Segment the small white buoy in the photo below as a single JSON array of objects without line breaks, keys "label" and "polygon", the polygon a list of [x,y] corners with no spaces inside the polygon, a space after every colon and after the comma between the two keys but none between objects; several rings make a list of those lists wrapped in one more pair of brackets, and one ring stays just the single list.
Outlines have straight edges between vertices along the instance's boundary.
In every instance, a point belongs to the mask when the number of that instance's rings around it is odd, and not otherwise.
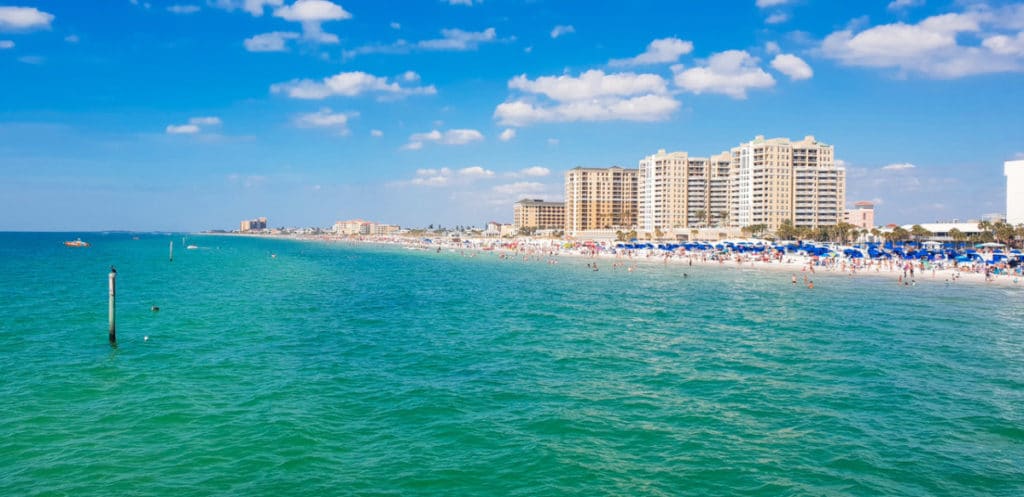
[{"label": "small white buoy", "polygon": [[144,341],[148,341],[149,339],[149,337],[148,336],[144,336]]}]

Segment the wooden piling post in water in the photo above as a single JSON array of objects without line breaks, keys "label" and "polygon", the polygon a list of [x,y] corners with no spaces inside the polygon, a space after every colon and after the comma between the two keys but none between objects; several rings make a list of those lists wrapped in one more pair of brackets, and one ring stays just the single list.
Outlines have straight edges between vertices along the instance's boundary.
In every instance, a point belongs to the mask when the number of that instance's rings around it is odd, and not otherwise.
[{"label": "wooden piling post in water", "polygon": [[173,262],[173,241],[174,240],[170,241],[169,254],[169,261],[172,262]]},{"label": "wooden piling post in water", "polygon": [[112,265],[109,275],[109,311],[108,315],[109,323],[109,340],[112,345],[116,345],[116,319],[115,312],[116,290],[116,270]]}]

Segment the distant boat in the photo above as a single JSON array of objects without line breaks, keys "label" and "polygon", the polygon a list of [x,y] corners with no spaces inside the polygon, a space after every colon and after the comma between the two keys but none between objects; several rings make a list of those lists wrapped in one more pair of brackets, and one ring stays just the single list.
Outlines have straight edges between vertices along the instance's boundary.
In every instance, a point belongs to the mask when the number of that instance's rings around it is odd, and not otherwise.
[{"label": "distant boat", "polygon": [[85,247],[90,247],[89,243],[82,241],[80,238],[73,241],[64,241],[64,245],[68,247],[74,247],[78,248]]},{"label": "distant boat", "polygon": [[186,248],[189,250],[195,250],[199,248],[197,245],[188,245]]}]

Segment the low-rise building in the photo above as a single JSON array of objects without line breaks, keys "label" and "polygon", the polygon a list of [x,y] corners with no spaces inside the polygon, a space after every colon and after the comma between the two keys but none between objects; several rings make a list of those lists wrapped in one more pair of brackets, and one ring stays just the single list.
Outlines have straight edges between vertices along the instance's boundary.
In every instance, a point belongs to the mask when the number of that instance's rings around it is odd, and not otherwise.
[{"label": "low-rise building", "polygon": [[540,199],[522,199],[514,204],[514,217],[513,228],[516,233],[525,228],[535,230],[563,230],[565,225],[565,203],[545,201]]},{"label": "low-rise building", "polygon": [[854,209],[850,209],[845,212],[844,221],[859,228],[871,230],[874,226],[874,206],[873,202],[867,201],[859,201],[854,203]]},{"label": "low-rise building", "polygon": [[369,235],[371,232],[373,223],[359,219],[353,219],[355,220],[339,221],[335,223],[333,229],[336,234],[345,235]]},{"label": "low-rise building", "polygon": [[371,234],[377,236],[386,236],[394,234],[399,232],[401,228],[397,225],[383,224],[372,224],[371,229]]}]

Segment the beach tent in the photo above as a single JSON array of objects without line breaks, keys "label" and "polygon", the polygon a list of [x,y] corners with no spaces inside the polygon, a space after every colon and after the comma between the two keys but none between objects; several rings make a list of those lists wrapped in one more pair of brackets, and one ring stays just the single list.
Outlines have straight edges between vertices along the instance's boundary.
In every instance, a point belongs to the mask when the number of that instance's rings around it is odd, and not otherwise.
[{"label": "beach tent", "polygon": [[1000,243],[992,242],[986,242],[988,243],[983,243],[975,245],[975,247],[980,248],[992,248],[1005,247],[1005,245]]}]

